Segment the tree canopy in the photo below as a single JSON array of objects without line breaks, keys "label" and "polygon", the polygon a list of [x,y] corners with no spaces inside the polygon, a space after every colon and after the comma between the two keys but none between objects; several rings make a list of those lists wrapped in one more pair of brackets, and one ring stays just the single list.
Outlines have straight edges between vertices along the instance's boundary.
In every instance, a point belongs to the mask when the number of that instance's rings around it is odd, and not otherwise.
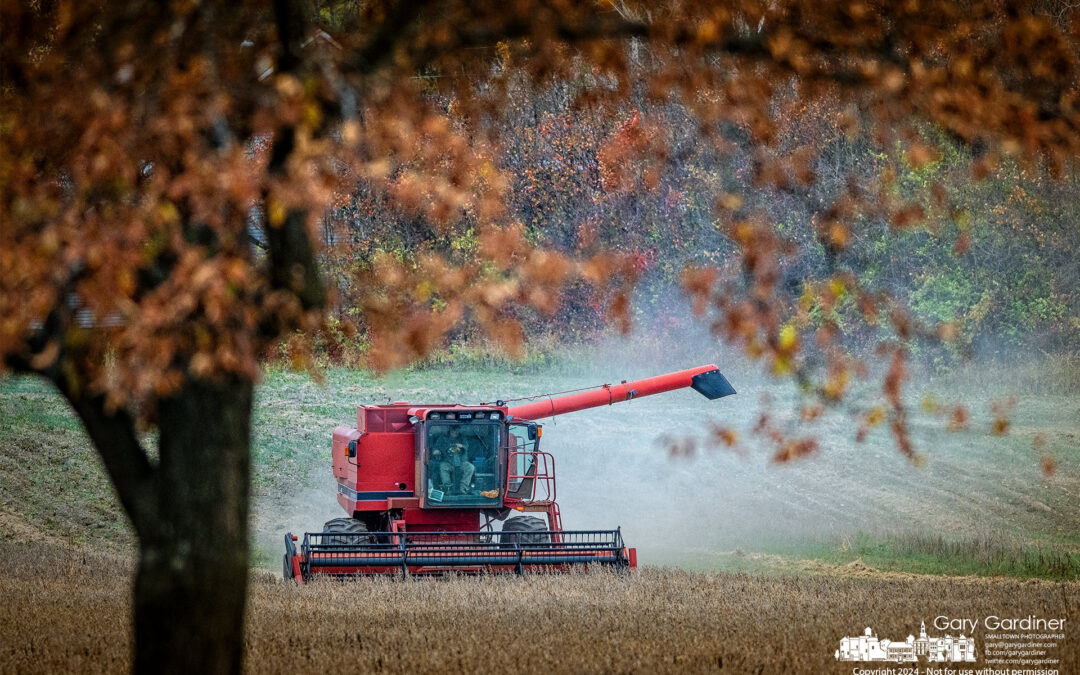
[{"label": "tree canopy", "polygon": [[[785,315],[771,304],[786,246],[820,246],[829,260],[841,260],[863,231],[880,223],[910,228],[927,218],[927,207],[896,186],[897,176],[849,165],[822,191],[822,156],[839,136],[892,153],[899,144],[914,169],[940,159],[945,144],[962,143],[973,172],[983,176],[1008,157],[1057,174],[1070,167],[1079,141],[1074,15],[1019,3],[748,3],[582,6],[577,3],[326,3],[319,12],[282,2],[271,13],[260,5],[60,3],[5,4],[4,78],[4,294],[0,351],[32,370],[61,369],[120,408],[129,404],[152,415],[153,401],[190,374],[255,377],[262,348],[296,329],[317,330],[328,293],[315,267],[323,215],[361,190],[418,232],[475,232],[477,257],[467,265],[440,255],[406,262],[384,255],[366,277],[347,279],[339,302],[358,309],[375,342],[371,360],[384,367],[422,356],[469,308],[487,329],[512,346],[521,337],[506,311],[523,302],[551,312],[567,279],[632,281],[634,266],[613,256],[531,244],[507,215],[514,200],[529,199],[512,152],[503,153],[524,120],[507,112],[551,89],[610,133],[588,174],[570,160],[551,168],[548,181],[579,181],[589,193],[540,225],[587,239],[585,230],[608,227],[637,195],[654,192],[707,143],[714,163],[727,156],[753,187],[808,202],[813,240],[790,242],[776,234],[773,215],[750,195],[698,191],[714,200],[700,207],[740,249],[742,269],[754,279],[754,288],[718,288],[709,269],[689,274],[687,285],[722,311],[725,336],[768,354],[782,371],[793,340],[781,337]],[[854,279],[837,278],[823,291],[826,302],[843,285],[871,315],[882,303]],[[575,115],[528,126],[562,124],[571,135],[584,119]],[[627,111],[629,100],[658,114]],[[934,192],[946,213],[952,198]],[[816,139],[798,125],[816,124]]]}]

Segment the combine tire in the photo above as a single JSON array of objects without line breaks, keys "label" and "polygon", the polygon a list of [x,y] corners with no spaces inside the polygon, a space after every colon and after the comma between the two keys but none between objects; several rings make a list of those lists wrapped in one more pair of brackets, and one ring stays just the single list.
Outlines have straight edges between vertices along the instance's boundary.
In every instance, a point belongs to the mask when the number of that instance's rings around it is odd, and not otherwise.
[{"label": "combine tire", "polygon": [[[353,535],[368,534],[367,526],[362,522],[356,519],[352,518],[341,517],[330,520],[325,523],[323,529],[323,533],[340,533],[348,535]],[[340,537],[327,537],[323,539],[324,543],[335,544],[346,544],[366,541],[364,537],[346,536]]]},{"label": "combine tire", "polygon": [[546,532],[548,528],[546,521],[541,518],[533,516],[518,516],[506,520],[503,525],[499,541],[503,544],[545,544],[550,542],[550,536]]}]

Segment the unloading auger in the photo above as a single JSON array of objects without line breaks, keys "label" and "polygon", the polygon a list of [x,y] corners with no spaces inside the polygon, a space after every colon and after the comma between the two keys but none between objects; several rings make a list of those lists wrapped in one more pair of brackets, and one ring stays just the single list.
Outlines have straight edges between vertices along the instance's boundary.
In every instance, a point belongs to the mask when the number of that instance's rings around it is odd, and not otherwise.
[{"label": "unloading auger", "polygon": [[556,495],[554,456],[539,449],[542,431],[539,419],[690,387],[712,400],[736,393],[714,364],[652,377],[555,395],[532,397],[526,402],[509,407],[505,401],[476,405],[448,404],[416,405],[402,401],[384,405],[362,405],[357,408],[357,427],[336,427],[332,445],[333,471],[337,481],[337,498],[347,515],[326,522],[321,532],[285,536],[284,577],[302,583],[317,575],[341,576],[386,574],[423,575],[446,573],[516,573],[563,570],[573,566],[605,565],[623,569],[636,567],[636,549],[627,547],[619,530],[564,530]]}]

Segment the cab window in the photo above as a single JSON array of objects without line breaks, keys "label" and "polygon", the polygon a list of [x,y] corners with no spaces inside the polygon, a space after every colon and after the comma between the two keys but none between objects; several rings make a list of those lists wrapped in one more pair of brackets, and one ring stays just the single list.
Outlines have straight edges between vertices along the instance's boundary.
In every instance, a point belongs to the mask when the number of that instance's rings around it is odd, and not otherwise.
[{"label": "cab window", "polygon": [[452,505],[456,506],[498,504],[501,500],[499,474],[498,452],[500,445],[500,424],[483,421],[463,422],[429,422],[426,431],[427,464],[426,469],[428,502],[434,505]]}]

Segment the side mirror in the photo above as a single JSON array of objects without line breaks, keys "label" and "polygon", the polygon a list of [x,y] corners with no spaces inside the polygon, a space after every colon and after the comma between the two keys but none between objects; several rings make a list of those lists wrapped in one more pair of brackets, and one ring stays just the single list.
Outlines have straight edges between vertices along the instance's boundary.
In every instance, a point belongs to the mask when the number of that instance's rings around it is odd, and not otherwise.
[{"label": "side mirror", "polygon": [[351,440],[348,444],[347,449],[347,456],[351,458],[355,458],[357,449],[357,445],[355,440]]},{"label": "side mirror", "polygon": [[539,426],[534,423],[529,424],[527,430],[528,440],[532,441],[536,440],[539,436]]}]

